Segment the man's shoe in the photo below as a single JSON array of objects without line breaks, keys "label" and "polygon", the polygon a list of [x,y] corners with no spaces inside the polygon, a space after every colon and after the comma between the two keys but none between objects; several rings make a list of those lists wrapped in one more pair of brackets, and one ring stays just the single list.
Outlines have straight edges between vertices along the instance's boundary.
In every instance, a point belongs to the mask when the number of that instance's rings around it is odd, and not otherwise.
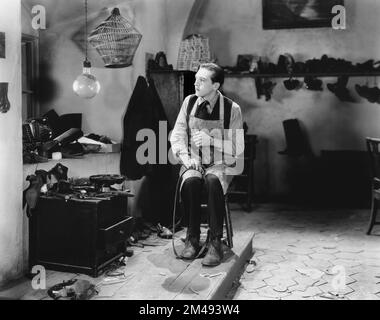
[{"label": "man's shoe", "polygon": [[185,247],[181,254],[181,257],[184,259],[190,260],[191,259],[195,259],[199,251],[199,240],[195,237],[188,237],[186,240]]},{"label": "man's shoe", "polygon": [[220,264],[223,258],[223,253],[221,240],[220,238],[216,238],[211,240],[210,241],[207,253],[203,260],[202,261],[202,265],[207,266],[216,266]]}]

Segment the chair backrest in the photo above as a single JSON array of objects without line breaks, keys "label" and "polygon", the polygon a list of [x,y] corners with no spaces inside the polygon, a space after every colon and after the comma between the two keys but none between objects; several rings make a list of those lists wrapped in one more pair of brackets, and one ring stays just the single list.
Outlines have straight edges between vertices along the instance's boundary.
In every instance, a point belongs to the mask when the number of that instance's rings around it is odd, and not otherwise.
[{"label": "chair backrest", "polygon": [[371,171],[373,179],[378,182],[380,181],[380,150],[379,152],[380,139],[378,138],[373,138],[367,137],[366,139],[367,149],[370,157],[371,167]]}]

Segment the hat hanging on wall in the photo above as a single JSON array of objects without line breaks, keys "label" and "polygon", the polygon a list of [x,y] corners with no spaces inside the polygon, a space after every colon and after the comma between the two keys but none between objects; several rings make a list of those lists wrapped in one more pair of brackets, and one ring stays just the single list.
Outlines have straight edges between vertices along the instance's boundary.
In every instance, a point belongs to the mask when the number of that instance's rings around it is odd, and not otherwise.
[{"label": "hat hanging on wall", "polygon": [[0,58],[4,58],[6,57],[5,50],[6,49],[5,42],[5,34],[4,32],[0,32]]},{"label": "hat hanging on wall", "polygon": [[282,82],[287,90],[297,90],[301,88],[303,86],[303,82],[300,81],[296,79],[294,79],[290,77],[290,78]]},{"label": "hat hanging on wall", "polygon": [[322,85],[322,80],[319,79],[315,77],[311,76],[307,76],[304,78],[304,82],[306,86],[306,87],[308,90],[317,91],[321,91],[323,90]]},{"label": "hat hanging on wall", "polygon": [[[374,81],[374,85],[373,87],[369,87],[368,80],[368,78],[366,84],[362,86],[358,84],[355,85],[355,89],[358,94],[362,97],[368,100],[369,102],[374,103],[379,103],[380,105],[380,90],[377,86],[377,76]],[[372,61],[373,63],[373,60],[369,60]]]},{"label": "hat hanging on wall", "polygon": [[136,51],[140,43],[142,36],[136,28],[126,19],[122,17],[118,8],[114,8],[110,16],[92,31],[89,37],[89,42],[97,51],[103,60],[106,68],[120,68],[127,67],[131,65]]},{"label": "hat hanging on wall", "polygon": [[264,80],[260,77],[255,77],[255,83],[257,95],[257,99],[260,99],[262,95],[265,95],[266,102],[270,100],[273,93],[273,90],[276,85],[276,83],[268,80]]},{"label": "hat hanging on wall", "polygon": [[337,96],[339,100],[349,102],[353,102],[355,101],[347,88],[347,86],[349,78],[347,75],[341,75],[343,76],[339,76],[336,83],[329,83],[327,84],[327,88]]},{"label": "hat hanging on wall", "polygon": [[1,113],[5,113],[9,111],[10,107],[10,103],[8,99],[8,83],[0,83],[0,111]]},{"label": "hat hanging on wall", "polygon": [[368,85],[362,86],[361,86],[357,84],[355,86],[356,91],[361,97],[366,98],[369,102],[374,103],[380,103],[380,89],[377,87],[368,87]]}]

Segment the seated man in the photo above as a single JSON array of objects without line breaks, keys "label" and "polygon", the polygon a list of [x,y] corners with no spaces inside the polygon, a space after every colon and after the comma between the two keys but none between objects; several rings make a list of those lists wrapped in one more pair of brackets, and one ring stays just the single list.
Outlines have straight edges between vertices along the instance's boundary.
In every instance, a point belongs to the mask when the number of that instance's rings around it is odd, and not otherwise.
[{"label": "seated man", "polygon": [[221,94],[219,90],[224,81],[224,70],[217,65],[212,63],[201,64],[195,78],[195,94],[185,98],[170,139],[172,150],[182,164],[180,173],[182,177],[181,192],[181,198],[184,204],[185,213],[189,218],[185,248],[181,255],[183,259],[192,259],[196,258],[200,248],[199,244],[201,216],[201,193],[204,185],[207,195],[209,222],[210,240],[207,253],[202,262],[206,266],[215,266],[221,263],[223,256],[221,241],[223,233],[223,222],[225,210],[224,197],[234,174],[242,173],[244,163],[236,160],[238,155],[244,151],[244,139],[241,109],[236,103]]}]

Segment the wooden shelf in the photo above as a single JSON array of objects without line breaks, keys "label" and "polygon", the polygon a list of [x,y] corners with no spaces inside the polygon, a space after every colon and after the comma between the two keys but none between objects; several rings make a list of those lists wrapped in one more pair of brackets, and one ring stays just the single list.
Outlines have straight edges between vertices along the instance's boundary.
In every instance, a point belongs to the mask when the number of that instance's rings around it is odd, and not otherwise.
[{"label": "wooden shelf", "polygon": [[[332,72],[328,73],[324,72],[316,73],[295,73],[291,75],[286,73],[278,73],[264,74],[244,72],[231,72],[225,71],[225,78],[236,78],[291,78],[289,77],[297,78],[309,76],[314,77],[336,77],[340,76],[359,77],[365,77],[380,76],[380,69],[379,71],[367,72]],[[154,70],[149,70],[149,73],[196,73],[189,70],[172,70],[164,69],[162,70],[156,69]]]},{"label": "wooden shelf", "polygon": [[291,78],[289,77],[296,78],[309,76],[314,77],[336,77],[340,76],[359,77],[363,77],[380,76],[380,71],[375,72],[360,72],[328,73],[296,73],[291,75],[289,74],[267,74],[247,73],[243,73],[233,72],[231,73],[225,72],[225,77],[228,78]]},{"label": "wooden shelf", "polygon": [[149,68],[148,73],[192,73],[196,74],[195,73],[194,71],[186,70],[175,70],[165,69],[159,70],[161,69],[150,69]]}]

